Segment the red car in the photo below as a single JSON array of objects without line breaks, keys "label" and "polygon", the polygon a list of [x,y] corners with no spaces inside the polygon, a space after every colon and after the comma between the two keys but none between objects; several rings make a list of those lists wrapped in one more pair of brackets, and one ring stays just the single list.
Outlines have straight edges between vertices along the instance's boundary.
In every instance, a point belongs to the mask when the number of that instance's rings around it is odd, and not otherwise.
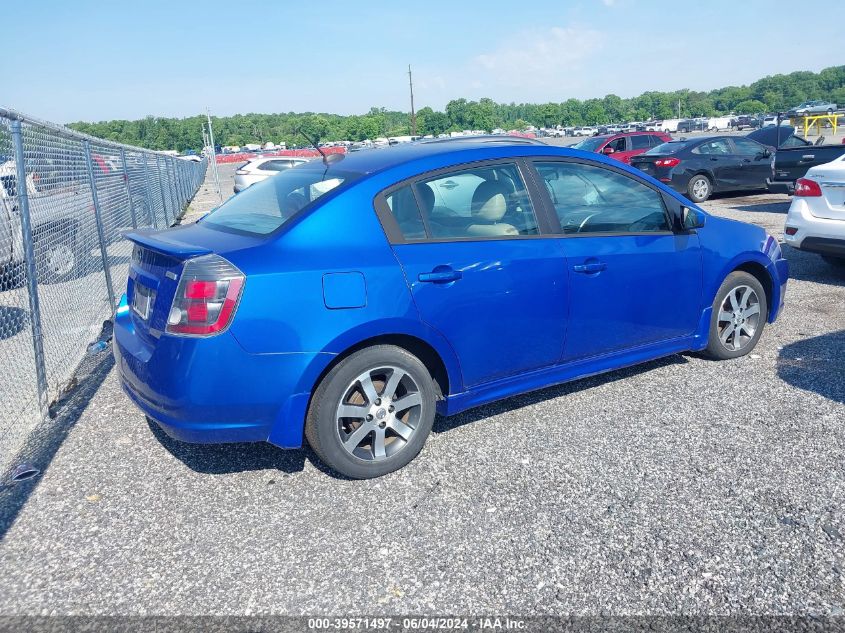
[{"label": "red car", "polygon": [[624,163],[630,163],[631,157],[644,153],[651,148],[673,139],[668,134],[661,132],[631,132],[604,135],[592,137],[582,141],[572,146],[573,148],[607,155]]}]

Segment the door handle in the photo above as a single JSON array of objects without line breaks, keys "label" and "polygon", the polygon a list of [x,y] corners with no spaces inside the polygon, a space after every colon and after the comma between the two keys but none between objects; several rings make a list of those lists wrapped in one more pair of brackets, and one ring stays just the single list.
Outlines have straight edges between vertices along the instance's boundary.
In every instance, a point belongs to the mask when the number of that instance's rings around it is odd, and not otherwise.
[{"label": "door handle", "polygon": [[573,271],[581,273],[596,273],[606,270],[607,265],[603,262],[595,262],[591,263],[583,264],[578,264],[573,266]]},{"label": "door handle", "polygon": [[715,157],[711,157],[710,160],[710,161],[717,162],[718,160],[719,159]]},{"label": "door handle", "polygon": [[456,281],[462,278],[462,272],[458,270],[449,269],[445,270],[436,270],[418,275],[419,282],[440,283],[446,283]]}]

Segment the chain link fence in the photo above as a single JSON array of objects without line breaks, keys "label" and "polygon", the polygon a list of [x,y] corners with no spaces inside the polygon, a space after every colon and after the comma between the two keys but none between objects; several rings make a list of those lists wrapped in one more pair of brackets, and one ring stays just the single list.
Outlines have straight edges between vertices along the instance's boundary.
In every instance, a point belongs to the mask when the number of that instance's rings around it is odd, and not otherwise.
[{"label": "chain link fence", "polygon": [[104,321],[111,319],[118,299],[125,291],[132,245],[122,236],[135,228],[165,228],[177,222],[204,178],[208,161],[189,161],[88,136],[8,110],[0,109],[0,359],[5,374],[0,386],[0,473],[5,472],[27,438],[41,425],[49,424],[49,406],[68,386],[89,345],[99,337]]}]

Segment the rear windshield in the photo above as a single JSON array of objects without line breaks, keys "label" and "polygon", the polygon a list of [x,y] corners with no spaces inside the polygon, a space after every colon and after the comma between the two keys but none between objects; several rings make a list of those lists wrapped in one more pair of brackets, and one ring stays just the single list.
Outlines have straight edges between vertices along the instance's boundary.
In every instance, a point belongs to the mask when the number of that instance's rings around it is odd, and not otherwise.
[{"label": "rear windshield", "polygon": [[266,235],[276,230],[297,213],[308,206],[321,196],[344,183],[348,183],[359,178],[362,174],[326,168],[321,163],[288,169],[249,187],[241,193],[237,194],[211,213],[202,222],[206,224],[233,229],[259,235]]},{"label": "rear windshield", "polygon": [[682,150],[688,146],[690,142],[684,141],[671,141],[660,144],[646,152],[647,155],[656,155],[673,154]]},{"label": "rear windshield", "polygon": [[594,137],[582,141],[572,146],[573,148],[590,152],[593,152],[607,140],[607,137]]}]

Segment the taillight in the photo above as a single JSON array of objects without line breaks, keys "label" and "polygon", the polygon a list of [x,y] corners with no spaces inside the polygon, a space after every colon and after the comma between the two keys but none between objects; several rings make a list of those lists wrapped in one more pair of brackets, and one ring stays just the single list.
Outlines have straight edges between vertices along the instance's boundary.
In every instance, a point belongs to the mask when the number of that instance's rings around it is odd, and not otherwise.
[{"label": "taillight", "polygon": [[655,165],[659,167],[673,167],[677,166],[681,162],[678,158],[670,157],[671,158],[659,159],[655,161]]},{"label": "taillight", "polygon": [[794,236],[797,232],[798,229],[795,227],[791,227],[787,226],[786,228],[785,226],[785,234],[789,236]]},{"label": "taillight", "polygon": [[170,334],[205,336],[220,333],[228,327],[235,313],[245,281],[243,273],[225,259],[214,254],[188,260],[184,267],[168,318],[166,330]]},{"label": "taillight", "polygon": [[796,182],[794,195],[800,197],[822,197],[822,192],[818,182],[804,178],[799,178]]}]

